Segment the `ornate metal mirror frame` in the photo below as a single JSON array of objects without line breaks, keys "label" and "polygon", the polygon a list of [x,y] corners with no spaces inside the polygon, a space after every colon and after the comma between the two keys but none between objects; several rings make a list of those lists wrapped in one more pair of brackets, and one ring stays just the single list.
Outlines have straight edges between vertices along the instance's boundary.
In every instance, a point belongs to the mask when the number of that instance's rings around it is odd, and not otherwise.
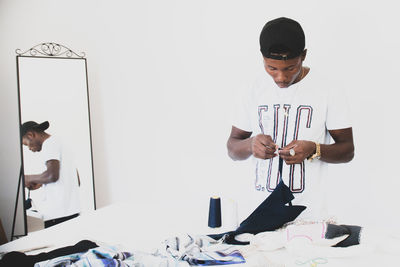
[{"label": "ornate metal mirror frame", "polygon": [[[94,172],[92,146],[87,67],[87,61],[84,53],[76,53],[63,45],[49,42],[39,44],[25,51],[16,50],[17,77],[18,85],[19,123],[20,127],[25,121],[35,121],[39,123],[49,120],[50,126],[48,130],[52,135],[60,136],[74,152],[75,160],[79,169],[81,209],[82,213],[88,211],[96,209],[95,202]],[[23,189],[25,175],[40,171],[34,162],[37,153],[32,153],[23,145],[21,135],[21,173],[20,177]],[[25,236],[30,230],[28,216],[33,216],[28,208],[20,207],[24,209],[24,220]],[[34,196],[41,189],[30,191],[34,203]],[[26,188],[21,194],[26,203]]]}]

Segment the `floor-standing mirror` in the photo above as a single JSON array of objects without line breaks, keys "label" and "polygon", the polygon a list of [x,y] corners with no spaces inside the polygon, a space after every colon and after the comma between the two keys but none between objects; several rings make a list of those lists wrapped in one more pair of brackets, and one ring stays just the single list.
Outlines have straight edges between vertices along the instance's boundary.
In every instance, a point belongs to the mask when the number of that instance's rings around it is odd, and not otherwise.
[{"label": "floor-standing mirror", "polygon": [[46,223],[56,222],[58,223],[75,216],[95,209],[94,176],[92,156],[92,150],[87,73],[87,63],[84,53],[77,53],[62,45],[54,43],[43,43],[24,51],[16,49],[21,135],[22,163],[25,205],[27,228],[28,233],[44,228]]}]

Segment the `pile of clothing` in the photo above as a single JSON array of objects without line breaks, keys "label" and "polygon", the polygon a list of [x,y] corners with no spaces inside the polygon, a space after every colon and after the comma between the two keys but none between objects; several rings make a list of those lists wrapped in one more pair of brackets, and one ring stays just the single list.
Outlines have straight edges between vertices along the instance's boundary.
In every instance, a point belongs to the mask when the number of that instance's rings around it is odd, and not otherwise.
[{"label": "pile of clothing", "polygon": [[65,247],[54,250],[47,253],[42,253],[35,255],[27,255],[24,253],[15,251],[5,254],[0,261],[0,267],[8,267],[12,266],[25,267],[50,267],[61,266],[65,267],[70,266],[78,267],[95,266],[104,266],[111,267],[115,266],[128,267],[143,267],[152,266],[169,267],[174,266],[178,267],[201,266],[233,264],[246,262],[239,251],[232,246],[218,242],[207,236],[203,236],[193,237],[189,235],[181,235],[183,236],[170,238],[162,242],[159,247],[150,253],[138,251],[129,252],[122,250],[117,246],[97,246],[97,244],[88,240],[83,240],[72,246]]}]

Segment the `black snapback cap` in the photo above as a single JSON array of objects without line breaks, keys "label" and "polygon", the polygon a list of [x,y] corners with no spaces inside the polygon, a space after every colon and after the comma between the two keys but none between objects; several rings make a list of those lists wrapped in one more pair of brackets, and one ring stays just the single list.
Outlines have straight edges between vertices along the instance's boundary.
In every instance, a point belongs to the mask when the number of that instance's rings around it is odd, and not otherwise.
[{"label": "black snapback cap", "polygon": [[49,122],[47,121],[43,122],[40,124],[36,123],[38,122],[30,121],[28,121],[22,124],[20,129],[21,133],[21,137],[23,137],[27,132],[31,130],[42,131],[47,130],[45,129],[49,128]]},{"label": "black snapback cap", "polygon": [[281,17],[270,21],[266,23],[261,32],[260,37],[260,50],[262,54],[265,58],[269,58],[281,60],[290,59],[300,56],[304,50],[305,46],[305,37],[304,32],[300,24],[296,21],[285,17]]}]

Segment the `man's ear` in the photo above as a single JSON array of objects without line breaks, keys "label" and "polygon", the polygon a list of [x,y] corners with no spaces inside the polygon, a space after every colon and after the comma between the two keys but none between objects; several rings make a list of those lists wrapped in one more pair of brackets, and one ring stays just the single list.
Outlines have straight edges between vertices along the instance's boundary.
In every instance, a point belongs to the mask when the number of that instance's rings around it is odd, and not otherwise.
[{"label": "man's ear", "polygon": [[301,60],[304,61],[306,57],[307,53],[307,49],[306,49],[302,52],[301,56]]},{"label": "man's ear", "polygon": [[24,138],[28,138],[26,139],[31,140],[34,138],[35,134],[36,133],[32,131],[28,131],[25,135]]}]

